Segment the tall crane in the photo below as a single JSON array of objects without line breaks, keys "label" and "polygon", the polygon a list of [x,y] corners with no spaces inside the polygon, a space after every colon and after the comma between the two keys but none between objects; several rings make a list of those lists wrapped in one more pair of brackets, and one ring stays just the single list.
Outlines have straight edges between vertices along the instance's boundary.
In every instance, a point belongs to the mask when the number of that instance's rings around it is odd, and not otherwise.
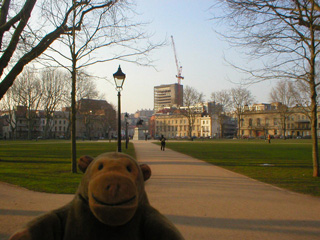
[{"label": "tall crane", "polygon": [[176,77],[179,85],[181,84],[181,80],[182,80],[185,78],[181,75],[182,71],[182,66],[179,66],[179,62],[178,62],[176,50],[174,41],[173,36],[171,36],[173,49],[174,53],[175,61],[177,69],[177,73]]},{"label": "tall crane", "polygon": [[177,69],[177,73],[176,77],[178,82],[178,100],[177,105],[179,106],[183,105],[183,97],[181,95],[181,80],[182,80],[185,78],[181,75],[182,71],[182,66],[179,66],[179,64],[176,51],[174,40],[172,35],[171,37],[173,50],[174,52],[175,61]]}]

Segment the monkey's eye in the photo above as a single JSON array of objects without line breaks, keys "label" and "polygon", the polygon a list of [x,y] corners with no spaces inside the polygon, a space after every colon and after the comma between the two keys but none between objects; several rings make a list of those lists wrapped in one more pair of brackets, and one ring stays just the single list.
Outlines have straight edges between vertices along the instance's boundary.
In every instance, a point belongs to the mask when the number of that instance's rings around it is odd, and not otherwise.
[{"label": "monkey's eye", "polygon": [[126,168],[129,173],[133,172],[132,171],[132,170],[131,166],[127,166]]},{"label": "monkey's eye", "polygon": [[101,162],[98,167],[98,170],[102,170],[103,168],[103,164]]}]

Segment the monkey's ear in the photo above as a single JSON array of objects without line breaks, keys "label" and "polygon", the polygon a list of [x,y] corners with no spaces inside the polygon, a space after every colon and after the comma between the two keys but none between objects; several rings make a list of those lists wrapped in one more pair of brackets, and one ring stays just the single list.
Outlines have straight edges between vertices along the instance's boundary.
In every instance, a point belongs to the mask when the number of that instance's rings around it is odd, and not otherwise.
[{"label": "monkey's ear", "polygon": [[140,164],[140,168],[141,168],[144,180],[145,181],[147,181],[151,176],[151,168],[146,164]]},{"label": "monkey's ear", "polygon": [[90,164],[94,159],[94,158],[84,155],[86,156],[81,156],[78,161],[78,167],[84,174],[86,170]]}]

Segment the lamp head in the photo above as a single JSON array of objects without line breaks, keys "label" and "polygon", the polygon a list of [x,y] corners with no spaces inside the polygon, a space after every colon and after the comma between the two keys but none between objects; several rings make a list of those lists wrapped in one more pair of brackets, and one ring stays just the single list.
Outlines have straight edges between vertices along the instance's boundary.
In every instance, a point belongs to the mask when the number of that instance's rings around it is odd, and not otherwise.
[{"label": "lamp head", "polygon": [[125,80],[126,76],[122,71],[120,65],[119,66],[118,71],[115,73],[113,75],[116,87],[118,91],[121,91]]}]

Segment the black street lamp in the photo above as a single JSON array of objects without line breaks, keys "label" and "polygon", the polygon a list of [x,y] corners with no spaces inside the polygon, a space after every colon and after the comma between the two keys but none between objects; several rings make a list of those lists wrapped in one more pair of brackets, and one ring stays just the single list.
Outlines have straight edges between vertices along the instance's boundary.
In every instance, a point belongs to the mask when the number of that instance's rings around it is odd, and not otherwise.
[{"label": "black street lamp", "polygon": [[119,64],[119,66],[118,71],[115,73],[113,75],[116,87],[116,89],[118,92],[118,152],[121,152],[121,103],[120,99],[121,95],[120,93],[122,89],[126,76],[122,71]]}]

